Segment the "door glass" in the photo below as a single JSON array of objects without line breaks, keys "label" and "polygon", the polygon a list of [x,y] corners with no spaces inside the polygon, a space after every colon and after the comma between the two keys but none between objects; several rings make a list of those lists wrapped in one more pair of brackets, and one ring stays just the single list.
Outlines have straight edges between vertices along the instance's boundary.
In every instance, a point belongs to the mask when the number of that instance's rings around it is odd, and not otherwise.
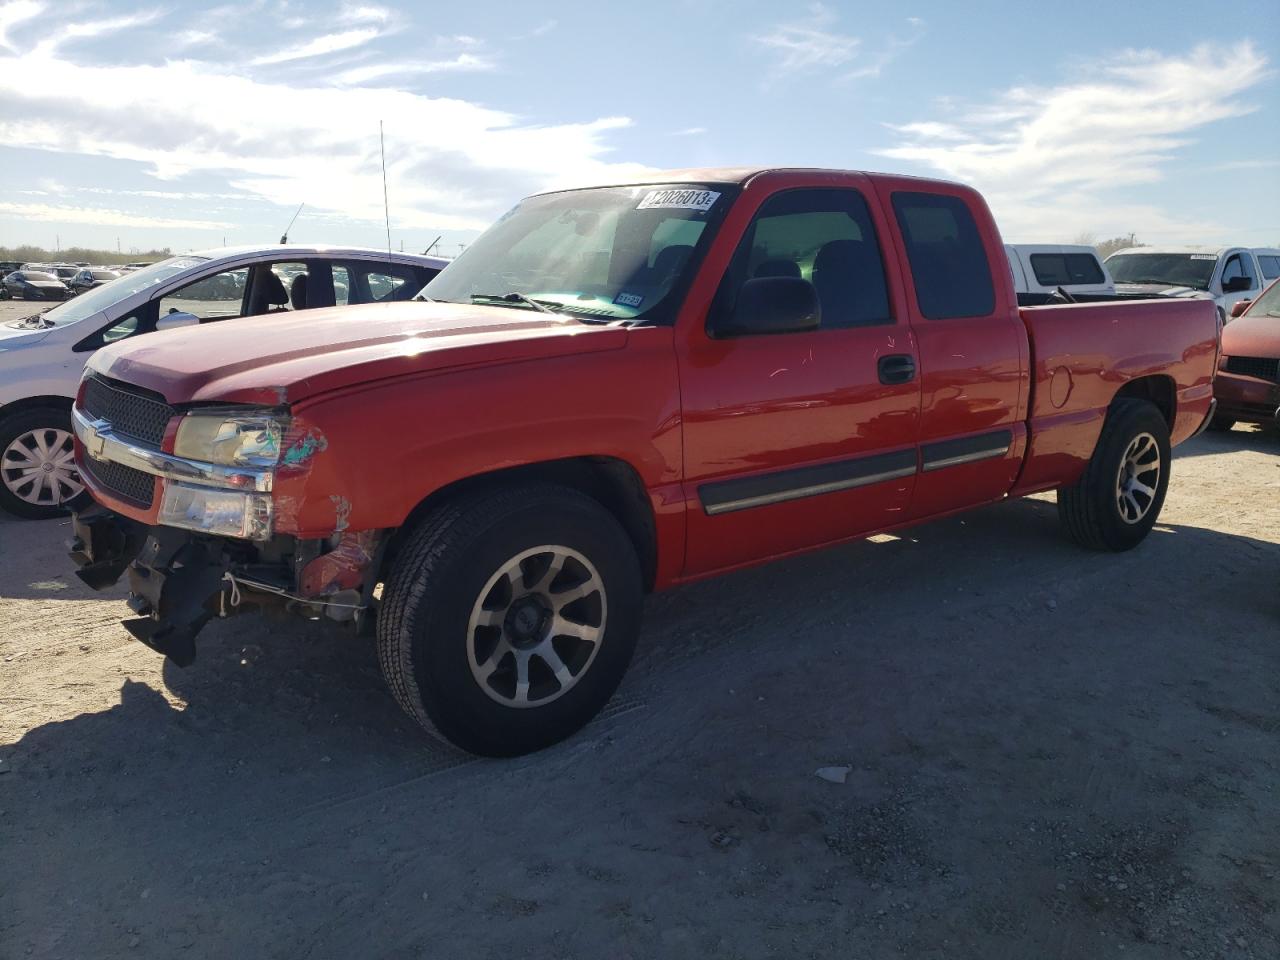
[{"label": "door glass", "polygon": [[349,303],[351,282],[349,273],[346,267],[334,264],[332,271],[335,305],[344,306]]},{"label": "door glass", "polygon": [[174,312],[188,312],[203,320],[214,320],[241,316],[245,289],[249,272],[247,268],[239,268],[222,272],[197,280],[159,299],[159,318]]},{"label": "door glass", "polygon": [[764,203],[738,249],[718,293],[711,316],[726,316],[746,280],[764,277],[792,277],[806,279],[815,287],[821,306],[822,329],[888,324],[892,321],[882,259],[866,202],[857,191],[849,189],[800,189],[779,193]]},{"label": "door glass", "polygon": [[898,192],[893,194],[892,202],[905,245],[920,311],[928,320],[988,316],[995,308],[994,285],[981,235],[966,203],[959,197],[928,193]]}]

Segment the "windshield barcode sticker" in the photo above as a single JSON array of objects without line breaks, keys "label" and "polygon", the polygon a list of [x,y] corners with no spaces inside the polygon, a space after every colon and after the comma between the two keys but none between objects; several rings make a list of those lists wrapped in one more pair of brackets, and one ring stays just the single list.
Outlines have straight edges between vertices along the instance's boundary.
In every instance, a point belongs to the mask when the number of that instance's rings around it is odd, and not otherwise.
[{"label": "windshield barcode sticker", "polygon": [[636,207],[637,210],[657,209],[685,209],[705,212],[712,207],[721,194],[717,192],[694,189],[666,189],[649,191]]}]

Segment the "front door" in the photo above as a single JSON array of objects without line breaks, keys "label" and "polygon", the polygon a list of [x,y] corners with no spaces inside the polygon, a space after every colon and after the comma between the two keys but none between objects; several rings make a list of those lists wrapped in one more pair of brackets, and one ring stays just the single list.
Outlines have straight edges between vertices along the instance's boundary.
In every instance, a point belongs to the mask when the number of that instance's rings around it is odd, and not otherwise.
[{"label": "front door", "polygon": [[[705,321],[677,336],[684,417],[686,496],[688,515],[686,574],[691,576],[880,529],[900,521],[909,502],[917,467],[916,435],[920,399],[916,349],[897,285],[886,281],[885,224],[861,177],[850,175],[833,182],[767,193],[739,242]],[[718,336],[716,320],[727,316],[744,281],[763,276],[796,276],[814,284],[822,310],[820,329],[771,335]]]}]

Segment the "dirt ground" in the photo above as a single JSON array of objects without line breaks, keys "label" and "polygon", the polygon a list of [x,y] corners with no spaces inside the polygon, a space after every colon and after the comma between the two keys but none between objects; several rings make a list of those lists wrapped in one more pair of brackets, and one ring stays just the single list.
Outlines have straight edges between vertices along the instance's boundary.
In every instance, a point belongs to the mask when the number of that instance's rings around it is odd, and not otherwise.
[{"label": "dirt ground", "polygon": [[[1243,429],[1181,448],[1162,523],[1139,550],[1119,557],[1082,552],[1061,539],[1051,501],[1020,501],[651,598],[637,662],[607,714],[567,744],[518,761],[476,761],[426,744],[385,693],[370,645],[332,627],[242,619],[215,623],[201,637],[198,663],[184,671],[166,665],[121,629],[122,591],[96,596],[80,586],[64,557],[65,522],[0,522],[0,957],[561,958],[1278,958],[1280,947],[1280,439]],[[827,782],[815,770],[850,765],[846,783]]]}]

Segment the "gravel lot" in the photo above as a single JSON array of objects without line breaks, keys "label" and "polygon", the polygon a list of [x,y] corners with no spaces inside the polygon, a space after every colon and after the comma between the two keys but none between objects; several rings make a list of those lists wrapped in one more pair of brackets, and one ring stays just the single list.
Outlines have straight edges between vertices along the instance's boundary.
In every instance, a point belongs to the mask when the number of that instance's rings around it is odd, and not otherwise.
[{"label": "gravel lot", "polygon": [[[371,647],[335,627],[241,619],[211,625],[192,669],[170,668],[121,629],[123,591],[96,596],[79,585],[62,553],[67,523],[0,523],[0,957],[573,958],[1277,958],[1280,949],[1280,439],[1244,429],[1181,448],[1162,524],[1138,551],[1115,557],[1080,552],[1060,538],[1051,501],[1025,500],[651,598],[637,664],[605,716],[567,744],[519,761],[478,761],[427,745],[384,692]],[[816,777],[819,767],[851,766],[843,784]]]}]

